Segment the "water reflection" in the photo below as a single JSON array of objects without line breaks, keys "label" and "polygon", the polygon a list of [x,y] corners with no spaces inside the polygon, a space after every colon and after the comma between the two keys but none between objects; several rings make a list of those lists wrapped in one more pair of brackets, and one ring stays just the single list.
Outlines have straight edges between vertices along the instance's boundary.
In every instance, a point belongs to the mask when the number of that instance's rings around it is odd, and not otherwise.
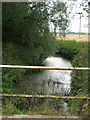
[{"label": "water reflection", "polygon": [[[39,94],[53,94],[62,95],[66,94],[70,92],[70,88],[71,80],[70,82],[71,77],[70,74],[71,76],[71,71],[65,70],[43,70],[43,72],[39,73],[35,73],[31,75],[28,75],[24,76],[23,80],[17,85],[15,89],[15,93],[19,93],[21,94],[25,93],[30,95],[33,90],[35,95],[35,92]],[[59,56],[52,56],[45,59],[44,63],[46,66],[59,67],[71,67],[71,65],[70,61],[66,60],[67,59],[62,58]]]}]

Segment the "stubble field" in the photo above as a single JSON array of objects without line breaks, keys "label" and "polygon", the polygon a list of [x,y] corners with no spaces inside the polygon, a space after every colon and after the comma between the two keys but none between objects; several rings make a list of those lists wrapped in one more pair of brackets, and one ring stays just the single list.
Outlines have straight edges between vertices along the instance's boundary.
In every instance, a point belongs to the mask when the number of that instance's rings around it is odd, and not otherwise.
[{"label": "stubble field", "polygon": [[89,41],[90,35],[86,34],[81,34],[79,37],[79,34],[66,34],[64,38],[63,35],[61,35],[57,34],[56,38],[61,40],[61,39],[65,40],[69,40],[82,41]]}]

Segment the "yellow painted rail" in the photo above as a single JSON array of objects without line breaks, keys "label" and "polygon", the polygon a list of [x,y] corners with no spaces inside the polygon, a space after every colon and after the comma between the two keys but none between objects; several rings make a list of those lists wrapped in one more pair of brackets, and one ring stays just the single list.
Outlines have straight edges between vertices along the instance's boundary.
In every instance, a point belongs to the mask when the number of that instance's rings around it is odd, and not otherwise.
[{"label": "yellow painted rail", "polygon": [[34,95],[20,94],[0,94],[0,97],[5,97],[3,96],[10,97],[20,97],[33,98],[49,98],[62,99],[86,99],[90,100],[90,97],[86,97],[78,96],[74,97],[70,96],[61,96],[47,95]]},{"label": "yellow painted rail", "polygon": [[26,66],[12,65],[0,65],[0,68],[11,68],[24,69],[37,69],[50,70],[81,70],[90,71],[90,68],[84,67],[55,67],[41,66]]}]

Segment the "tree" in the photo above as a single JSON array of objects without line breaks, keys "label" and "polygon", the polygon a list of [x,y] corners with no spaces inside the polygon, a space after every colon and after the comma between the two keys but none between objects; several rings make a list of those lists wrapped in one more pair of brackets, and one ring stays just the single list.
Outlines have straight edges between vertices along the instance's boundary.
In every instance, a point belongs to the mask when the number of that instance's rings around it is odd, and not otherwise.
[{"label": "tree", "polygon": [[56,31],[58,28],[59,32],[65,33],[65,30],[68,28],[69,24],[68,25],[69,21],[69,17],[68,19],[69,15],[67,10],[68,6],[67,8],[67,3],[61,2],[57,2],[59,1],[55,2],[54,2],[52,6],[52,8],[50,12],[51,12],[50,21],[51,22],[54,24],[54,31],[56,36]]},{"label": "tree", "polygon": [[2,31],[3,43],[6,42],[13,42],[20,45],[25,46],[30,49],[39,49],[39,51],[40,53],[38,58],[42,60],[51,54],[55,52],[55,40],[51,33],[49,28],[51,22],[52,24],[53,22],[55,33],[58,26],[60,31],[65,31],[68,25],[68,20],[66,3],[60,2],[52,2],[51,4],[48,2],[26,2],[28,3],[22,2],[13,2],[15,3],[7,2],[2,4],[2,12],[3,10],[2,19]]}]

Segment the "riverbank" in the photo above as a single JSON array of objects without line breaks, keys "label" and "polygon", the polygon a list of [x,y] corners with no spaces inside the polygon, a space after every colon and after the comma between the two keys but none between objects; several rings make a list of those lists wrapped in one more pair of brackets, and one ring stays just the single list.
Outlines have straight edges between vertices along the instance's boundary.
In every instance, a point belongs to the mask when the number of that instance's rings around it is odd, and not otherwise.
[{"label": "riverbank", "polygon": [[[56,109],[53,109],[53,106],[49,106],[48,102],[47,104],[47,99],[44,103],[42,98],[40,99],[32,98],[17,98],[7,97],[3,97],[2,109],[2,113],[5,114],[36,114],[49,115],[53,114],[55,115],[59,114],[59,111],[57,110],[57,106],[56,104],[58,104],[56,100],[55,105]],[[44,60],[46,56],[47,55],[43,55],[41,50],[41,46],[40,48],[32,49],[27,48],[21,45],[15,43],[7,42],[8,43],[4,43],[2,47],[3,48],[2,52],[3,56],[2,55],[3,59],[2,60],[3,64],[22,65],[42,65],[43,58]],[[2,92],[4,93],[13,94],[13,90],[15,85],[16,85],[21,81],[22,81],[23,76],[28,73],[31,74],[40,71],[34,70],[30,70],[26,71],[25,69],[9,69],[3,68],[2,73]],[[36,94],[36,92],[32,91],[32,94]],[[29,90],[31,94],[31,90],[29,88]]]},{"label": "riverbank", "polygon": [[[37,59],[41,56],[40,55],[38,51],[40,50],[36,49],[37,51],[37,53],[34,52],[36,51],[32,49],[32,52],[30,52],[31,50],[23,46],[22,46],[14,43],[8,42],[7,43],[3,43],[2,50],[2,64],[9,65],[29,65],[29,63],[32,65],[39,64],[39,60]],[[14,84],[18,83],[22,78],[25,73],[26,75],[26,69],[11,69],[3,68],[2,71],[2,80],[3,78],[2,84],[2,88],[4,93],[12,93],[13,88]],[[34,71],[31,70],[27,70],[31,73]]]},{"label": "riverbank", "polygon": [[[75,67],[88,67],[88,42],[81,42],[71,41],[67,41],[57,40],[58,47],[57,52],[58,54],[62,55],[66,58],[71,59],[72,63],[72,66]],[[88,72],[86,71],[74,71],[72,72],[71,87],[71,93],[70,91],[69,96],[86,96],[90,95],[88,93]],[[88,101],[86,100],[68,100],[68,108],[69,108],[68,110],[70,114],[79,115],[88,115]]]}]

